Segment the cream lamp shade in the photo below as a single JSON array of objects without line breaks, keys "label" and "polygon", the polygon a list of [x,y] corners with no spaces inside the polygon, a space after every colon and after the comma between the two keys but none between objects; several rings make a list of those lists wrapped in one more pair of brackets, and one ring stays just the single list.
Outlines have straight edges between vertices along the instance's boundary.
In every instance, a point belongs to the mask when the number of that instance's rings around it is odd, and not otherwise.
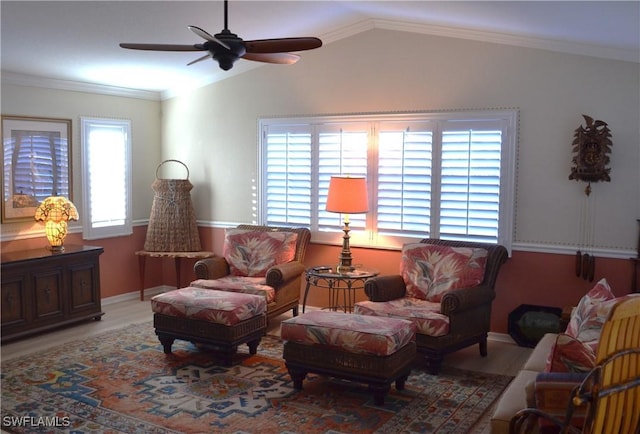
[{"label": "cream lamp shade", "polygon": [[352,264],[352,259],[349,241],[349,214],[364,213],[368,212],[368,196],[366,179],[362,177],[332,176],[330,180],[326,206],[326,211],[343,214],[344,224],[343,231],[344,233],[342,250],[339,257],[339,261],[336,271],[341,274],[353,271],[355,268]]},{"label": "cream lamp shade", "polygon": [[76,208],[74,204],[66,198],[61,196],[50,196],[45,199],[36,209],[34,217],[36,221],[45,221],[45,233],[53,252],[59,252],[64,250],[63,244],[67,234],[67,222],[70,220],[78,220],[79,216]]}]

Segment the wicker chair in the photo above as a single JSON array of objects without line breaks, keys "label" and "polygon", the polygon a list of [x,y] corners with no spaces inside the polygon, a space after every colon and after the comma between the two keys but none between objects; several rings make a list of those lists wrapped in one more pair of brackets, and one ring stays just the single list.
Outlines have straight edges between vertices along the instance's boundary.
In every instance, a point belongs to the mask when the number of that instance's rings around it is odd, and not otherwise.
[{"label": "wicker chair", "polygon": [[[487,337],[490,327],[491,307],[495,294],[494,288],[500,267],[508,257],[507,251],[502,245],[433,239],[424,239],[419,243],[425,243],[425,249],[461,248],[482,249],[486,252],[485,268],[481,280],[471,287],[462,287],[448,291],[442,295],[439,303],[423,302],[407,294],[407,286],[402,275],[388,275],[371,278],[365,284],[365,292],[370,301],[356,303],[355,312],[361,314],[388,316],[410,319],[418,325],[416,336],[417,351],[425,357],[428,371],[433,374],[437,374],[445,354],[478,343],[481,356],[487,356]],[[432,316],[439,317],[438,321],[448,323],[446,334],[426,332],[432,327],[429,322]]]},{"label": "wicker chair", "polygon": [[[292,261],[275,265],[266,272],[265,284],[275,289],[275,299],[267,304],[267,316],[268,320],[291,309],[294,316],[298,316],[301,281],[301,277],[305,270],[303,262],[306,251],[310,241],[310,231],[306,228],[295,228],[263,226],[242,224],[236,228],[241,229],[262,232],[290,232],[297,233],[296,251]],[[208,280],[219,279],[230,275],[230,267],[224,257],[216,256],[197,261],[194,266],[194,271],[197,279]]]},{"label": "wicker chair", "polygon": [[[510,425],[510,434],[537,432],[538,428],[537,420],[542,419],[562,433],[578,434],[583,433],[605,434],[612,433],[640,433],[640,295],[619,301],[613,308],[603,326],[596,355],[596,366],[573,390],[570,401],[566,403],[567,410],[563,421],[540,409],[530,408],[520,410],[512,419]],[[578,412],[584,409],[584,416]],[[583,426],[576,426],[579,421]]]}]

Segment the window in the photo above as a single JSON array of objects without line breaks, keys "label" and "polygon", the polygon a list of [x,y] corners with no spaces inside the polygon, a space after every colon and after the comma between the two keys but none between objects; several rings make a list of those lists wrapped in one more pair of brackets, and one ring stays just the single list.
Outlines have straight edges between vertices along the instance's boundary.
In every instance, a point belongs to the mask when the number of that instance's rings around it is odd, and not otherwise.
[{"label": "window", "polygon": [[128,235],[132,233],[131,201],[131,126],[129,120],[98,119],[81,117],[82,169],[84,182],[83,195],[84,216],[83,235],[84,239],[94,239]]},{"label": "window", "polygon": [[510,247],[512,236],[514,171],[515,167],[517,110],[485,110],[487,111],[364,115],[260,120],[260,190],[259,210],[262,223],[272,225],[310,226],[315,241],[340,242],[342,223],[342,216],[324,210],[331,175],[366,176],[369,189],[370,211],[366,214],[350,215],[351,240],[354,245],[378,247],[399,247],[404,243],[427,237],[499,243]]}]

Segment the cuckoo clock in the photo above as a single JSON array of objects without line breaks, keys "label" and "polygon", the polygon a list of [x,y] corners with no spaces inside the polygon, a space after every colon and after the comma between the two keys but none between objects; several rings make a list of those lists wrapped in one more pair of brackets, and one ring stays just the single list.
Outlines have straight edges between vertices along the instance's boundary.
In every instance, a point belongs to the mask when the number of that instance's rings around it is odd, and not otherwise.
[{"label": "cuckoo clock", "polygon": [[610,168],[607,167],[610,161],[608,155],[611,151],[612,144],[610,131],[606,122],[600,121],[583,114],[583,117],[586,122],[586,126],[580,126],[575,130],[572,145],[574,155],[572,159],[573,166],[570,173],[569,178],[578,181],[588,182],[585,192],[587,196],[591,193],[591,182],[605,181],[610,182]]},{"label": "cuckoo clock", "polygon": [[573,154],[571,172],[568,179],[587,183],[582,213],[580,219],[581,246],[576,253],[576,275],[586,280],[593,281],[595,272],[595,257],[592,250],[595,230],[595,217],[594,198],[590,197],[592,191],[591,182],[610,181],[610,168],[607,167],[610,162],[609,155],[612,147],[611,134],[606,122],[600,121],[583,114],[586,125],[578,127],[574,132],[574,139],[572,143],[572,150]]}]

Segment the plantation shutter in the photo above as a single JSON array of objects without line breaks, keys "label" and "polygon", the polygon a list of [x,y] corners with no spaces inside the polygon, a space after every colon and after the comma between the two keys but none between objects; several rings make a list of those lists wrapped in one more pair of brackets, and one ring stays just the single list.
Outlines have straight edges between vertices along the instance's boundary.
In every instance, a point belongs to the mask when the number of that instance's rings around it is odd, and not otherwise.
[{"label": "plantation shutter", "polygon": [[[368,144],[371,126],[367,123],[353,122],[355,123],[325,124],[318,126],[318,200],[317,204],[318,214],[318,226],[320,230],[334,230],[343,228],[343,215],[329,212],[325,210],[329,184],[331,176],[336,175],[358,176],[367,177],[367,166]],[[364,214],[349,215],[350,227],[365,229],[366,218]]]},{"label": "plantation shutter", "polygon": [[107,125],[96,123],[91,125],[88,134],[88,143],[87,150],[89,177],[88,187],[89,191],[89,202],[91,210],[90,223],[92,228],[124,225],[127,217],[127,206],[126,169],[127,165],[125,148],[127,140],[127,130],[119,125]]},{"label": "plantation shutter", "polygon": [[267,204],[266,225],[295,225],[309,226],[311,222],[311,207],[312,193],[311,170],[311,145],[312,141],[311,126],[307,125],[278,125],[265,128],[264,137],[266,141],[265,169],[266,177],[266,200]]},{"label": "plantation shutter", "polygon": [[82,174],[84,182],[83,195],[83,239],[95,239],[129,235],[133,232],[132,215],[132,172],[131,121],[127,120],[81,117],[82,167]]},{"label": "plantation shutter", "polygon": [[412,122],[399,125],[395,123],[381,123],[379,127],[378,142],[377,191],[377,228],[380,235],[411,235],[426,236],[430,230],[432,161],[432,141],[433,135],[430,124],[425,122]]},{"label": "plantation shutter", "polygon": [[462,123],[448,122],[444,124],[441,140],[440,232],[439,237],[443,238],[494,242],[498,240],[502,132],[498,123],[494,121]]},{"label": "plantation shutter", "polygon": [[370,204],[367,214],[349,215],[353,245],[374,247],[395,248],[425,237],[498,243],[510,247],[513,234],[513,204],[518,114],[516,110],[485,110],[481,111],[459,111],[344,115],[261,120],[259,207],[261,224],[309,226],[314,242],[339,243],[342,236],[343,215],[327,212],[325,208],[330,178],[335,175],[366,177]]}]

